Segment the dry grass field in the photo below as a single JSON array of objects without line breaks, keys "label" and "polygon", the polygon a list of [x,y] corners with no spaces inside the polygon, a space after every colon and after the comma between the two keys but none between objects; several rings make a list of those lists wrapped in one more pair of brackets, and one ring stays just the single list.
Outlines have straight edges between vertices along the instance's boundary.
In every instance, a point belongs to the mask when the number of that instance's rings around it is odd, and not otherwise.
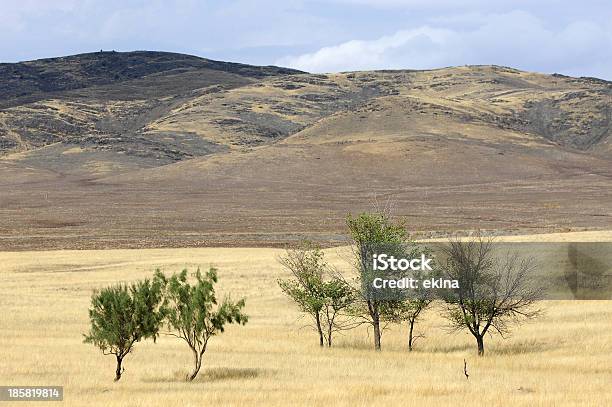
[{"label": "dry grass field", "polygon": [[[412,354],[407,351],[405,329],[394,325],[383,335],[383,352],[374,353],[366,329],[358,329],[339,337],[333,349],[319,349],[316,336],[305,327],[295,307],[282,294],[275,281],[283,274],[275,259],[282,250],[259,248],[203,248],[199,249],[167,249],[19,252],[0,252],[0,348],[0,385],[63,385],[66,391],[63,405],[146,406],[246,405],[267,406],[426,406],[430,405],[543,406],[612,406],[612,302],[545,302],[543,318],[517,328],[508,340],[488,339],[486,357],[477,358],[473,341],[466,333],[450,334],[445,331],[445,322],[431,309],[418,329],[426,335]],[[244,327],[230,326],[223,335],[213,338],[200,376],[191,384],[183,380],[191,366],[191,355],[187,347],[175,338],[164,336],[156,342],[138,343],[135,353],[126,357],[124,378],[114,384],[114,359],[81,341],[88,328],[87,311],[92,290],[109,284],[149,277],[157,266],[168,273],[212,264],[220,269],[219,291],[247,297],[247,311],[251,321]],[[340,267],[346,262],[342,249],[327,249],[328,259]],[[573,235],[572,240],[611,240],[610,233]],[[470,379],[463,376],[463,358],[467,360]]]}]

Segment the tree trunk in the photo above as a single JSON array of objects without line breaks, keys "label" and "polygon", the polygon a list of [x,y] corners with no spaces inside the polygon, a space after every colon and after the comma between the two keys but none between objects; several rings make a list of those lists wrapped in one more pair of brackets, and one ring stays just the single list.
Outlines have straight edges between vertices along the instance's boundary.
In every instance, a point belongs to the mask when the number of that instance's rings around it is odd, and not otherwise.
[{"label": "tree trunk", "polygon": [[114,381],[116,382],[120,380],[122,373],[122,361],[123,357],[116,355],[116,373]]},{"label": "tree trunk", "polygon": [[188,376],[188,381],[193,381],[197,376],[201,367],[202,361],[202,354],[200,354],[196,351],[195,350],[193,351],[194,355],[194,362],[195,364],[194,369],[190,376]]},{"label": "tree trunk", "polygon": [[478,354],[479,356],[483,356],[484,354],[484,338],[482,335],[478,335],[477,337],[476,335],[478,350]]},{"label": "tree trunk", "polygon": [[324,345],[324,339],[323,330],[321,324],[319,312],[318,314],[317,312],[315,317],[318,333],[319,334],[320,346],[323,347]]},{"label": "tree trunk", "polygon": [[373,321],[374,339],[375,350],[380,351],[381,349],[381,339],[380,320],[379,315],[375,314],[373,317]]},{"label": "tree trunk", "polygon": [[408,340],[409,349],[410,353],[413,349],[413,340],[414,342],[413,333],[414,325],[415,321],[414,319],[410,319],[409,322],[409,342]]},{"label": "tree trunk", "polygon": [[332,345],[332,341],[333,327],[331,323],[328,327],[328,338],[327,343],[328,347],[331,347]]}]

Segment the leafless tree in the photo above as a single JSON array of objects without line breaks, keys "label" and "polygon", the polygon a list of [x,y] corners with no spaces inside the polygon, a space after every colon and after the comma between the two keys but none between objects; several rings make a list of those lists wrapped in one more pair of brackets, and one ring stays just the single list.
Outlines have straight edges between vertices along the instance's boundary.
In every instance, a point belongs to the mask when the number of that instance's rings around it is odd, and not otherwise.
[{"label": "leafless tree", "polygon": [[496,256],[492,239],[479,236],[468,241],[452,240],[446,250],[446,264],[443,270],[446,278],[458,280],[459,288],[444,294],[448,309],[446,315],[454,330],[466,329],[476,338],[479,356],[484,355],[484,338],[486,334],[497,333],[503,337],[510,332],[512,324],[537,317],[541,311],[535,307],[542,294],[542,289],[536,285],[533,279],[534,263],[531,258],[522,258],[516,253],[507,253],[503,256]]}]

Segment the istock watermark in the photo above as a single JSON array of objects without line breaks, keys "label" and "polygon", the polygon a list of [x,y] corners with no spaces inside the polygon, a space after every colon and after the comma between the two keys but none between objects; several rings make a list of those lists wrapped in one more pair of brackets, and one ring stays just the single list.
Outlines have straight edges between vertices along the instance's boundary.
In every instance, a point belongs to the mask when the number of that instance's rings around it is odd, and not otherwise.
[{"label": "istock watermark", "polygon": [[421,280],[413,278],[389,279],[378,277],[372,281],[372,287],[376,289],[382,289],[386,288],[395,289],[417,289],[421,288],[428,289],[459,289],[459,281],[454,279],[432,278]]},{"label": "istock watermark", "polygon": [[384,254],[373,254],[373,271],[384,271],[388,270],[397,271],[405,271],[409,270],[416,271],[433,271],[431,264],[430,263],[434,260],[425,256],[425,254],[421,254],[421,258],[414,258],[410,259],[406,258],[396,258],[395,256],[382,253]]},{"label": "istock watermark", "polygon": [[360,266],[364,288],[372,298],[394,301],[409,298],[441,299],[447,301],[473,297],[474,300],[489,300],[503,294],[509,301],[519,298],[516,288],[518,284],[526,291],[538,293],[538,298],[546,300],[612,300],[612,242],[489,242],[484,260],[478,242],[465,241],[455,244],[452,251],[449,242],[430,242],[411,246],[395,243],[379,243],[363,248],[363,261]]},{"label": "istock watermark", "polygon": [[375,253],[372,257],[372,271],[377,272],[391,272],[389,273],[382,273],[381,276],[375,276],[372,280],[372,288],[377,289],[386,289],[415,290],[424,289],[428,290],[435,289],[455,289],[459,288],[459,281],[455,279],[447,279],[439,277],[434,277],[433,258],[428,256],[424,253],[417,257],[408,258],[404,257],[398,257],[384,253]]}]

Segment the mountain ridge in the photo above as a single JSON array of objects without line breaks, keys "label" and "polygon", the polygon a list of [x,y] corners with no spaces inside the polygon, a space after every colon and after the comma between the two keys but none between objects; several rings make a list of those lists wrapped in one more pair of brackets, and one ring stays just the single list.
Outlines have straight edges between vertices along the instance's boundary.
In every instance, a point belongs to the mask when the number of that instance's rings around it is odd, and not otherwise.
[{"label": "mountain ridge", "polygon": [[234,73],[242,76],[260,78],[270,75],[280,74],[303,73],[293,69],[271,66],[261,67],[237,63],[212,60],[191,55],[168,52],[152,51],[133,51],[129,52],[102,51],[11,63],[0,63],[0,75],[3,79],[0,83],[0,99],[26,96],[38,92],[56,92],[79,89],[95,85],[105,85],[142,77],[148,75],[181,69],[208,69]]},{"label": "mountain ridge", "polygon": [[[111,146],[122,137],[102,137],[107,133],[131,134],[140,143],[148,143],[143,134],[148,130],[159,133],[162,128],[174,134],[194,125],[167,123],[182,115],[176,109],[189,110],[192,117],[204,118],[195,125],[224,140],[206,140],[220,145],[219,149],[238,144],[256,145],[281,139],[304,129],[316,121],[342,110],[352,108],[380,97],[404,94],[413,98],[422,96],[412,90],[450,89],[464,86],[469,81],[483,82],[475,73],[484,71],[491,88],[498,84],[508,93],[528,90],[549,92],[552,97],[522,100],[523,106],[514,107],[510,115],[497,118],[498,112],[485,119],[496,125],[510,125],[516,130],[538,134],[561,145],[585,150],[607,138],[610,130],[610,113],[609,99],[612,94],[612,83],[590,78],[573,78],[557,74],[547,75],[524,72],[516,69],[491,65],[477,65],[426,70],[371,71],[330,74],[311,74],[280,67],[261,67],[216,61],[189,55],[161,52],[139,51],[123,53],[108,51],[0,65],[0,105],[4,114],[4,130],[0,135],[0,154],[12,150],[21,151],[63,140],[52,135],[64,132],[69,142]],[[583,99],[596,104],[589,112],[596,110],[599,116],[578,126],[567,129],[555,122],[571,118],[571,111],[565,111],[557,105],[574,103],[577,99],[581,104]],[[195,150],[159,157],[164,163],[201,155],[206,150],[196,140],[203,137],[198,128],[188,134]],[[12,119],[6,112],[24,106],[38,110],[38,118],[30,123],[16,120],[13,126],[5,122]],[[456,76],[457,83],[437,80],[446,73],[467,71],[473,75]],[[212,112],[202,106],[209,102],[216,103],[216,95],[228,100]],[[565,81],[567,90],[562,94],[549,85],[551,81]],[[527,83],[524,78],[545,78],[547,89],[536,83]],[[453,108],[451,98],[445,98],[442,108]],[[245,93],[243,100],[232,100],[232,93]],[[420,85],[409,90],[409,81],[421,81]],[[99,112],[103,109],[120,111],[116,115]],[[28,68],[29,79],[22,79],[24,66]],[[129,154],[135,152],[135,148],[117,148]],[[15,134],[23,131],[25,136],[9,138],[7,134]],[[268,96],[261,96],[261,87],[271,91]],[[311,91],[295,95],[300,89],[309,87]],[[431,83],[425,84],[419,77],[428,77]],[[229,131],[231,139],[217,134]],[[491,98],[485,102],[494,104],[500,100]],[[253,104],[263,102],[259,112]],[[242,111],[236,111],[235,104],[242,104]],[[130,117],[127,122],[120,115]]]}]

